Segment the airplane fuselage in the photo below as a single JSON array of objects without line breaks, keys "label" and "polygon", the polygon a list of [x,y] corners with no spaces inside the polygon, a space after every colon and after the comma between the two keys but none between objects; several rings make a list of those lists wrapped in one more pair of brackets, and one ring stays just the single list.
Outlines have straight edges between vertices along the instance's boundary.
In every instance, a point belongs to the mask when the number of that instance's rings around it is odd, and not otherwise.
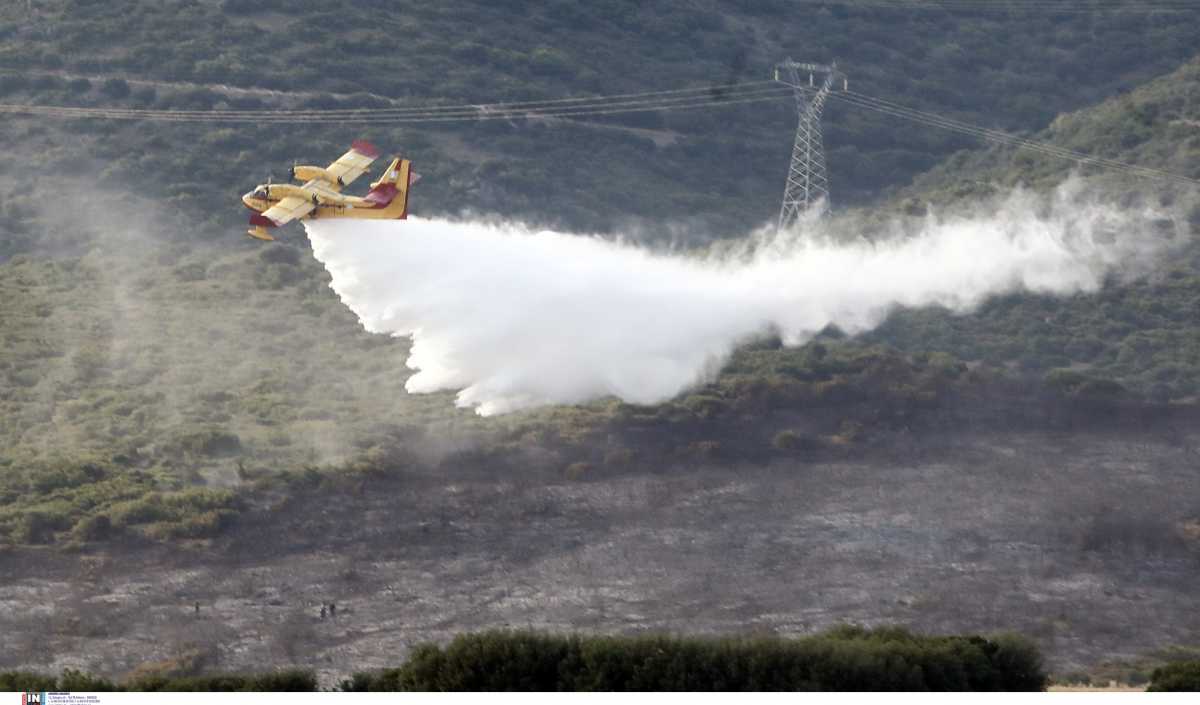
[{"label": "airplane fuselage", "polygon": [[[277,196],[275,191],[284,185],[270,185],[269,197],[258,194],[263,194],[262,187],[246,194],[242,198],[244,205],[251,210],[256,212],[261,213],[278,203],[286,196],[282,192]],[[327,203],[318,198],[319,204],[313,211],[298,219],[303,220],[311,218],[332,217],[348,217],[347,212],[355,209],[354,200],[363,200],[356,197],[347,197],[343,203]],[[356,213],[354,217],[373,217]]]},{"label": "airplane fuselage", "polygon": [[[294,183],[263,183],[241,197],[241,203],[255,213],[250,219],[252,227],[247,234],[260,240],[274,240],[267,230],[290,221],[306,221],[311,218],[348,218],[403,219],[408,217],[408,189],[415,180],[409,160],[395,157],[378,181],[371,182],[371,188],[364,197],[342,193],[342,187],[346,185],[341,176],[336,175],[337,162],[329,169],[314,167],[293,167],[292,174],[297,179],[307,178],[301,186]],[[355,146],[341,159],[361,157],[355,150],[368,148],[373,159],[375,147],[356,141]],[[353,182],[355,173],[347,178]]]}]

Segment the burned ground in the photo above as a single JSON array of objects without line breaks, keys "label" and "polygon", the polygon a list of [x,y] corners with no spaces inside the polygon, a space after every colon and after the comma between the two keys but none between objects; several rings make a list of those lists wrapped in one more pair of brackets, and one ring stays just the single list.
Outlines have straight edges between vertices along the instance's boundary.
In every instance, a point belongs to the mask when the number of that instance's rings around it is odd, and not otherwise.
[{"label": "burned ground", "polygon": [[[587,480],[551,479],[536,471],[488,478],[452,469],[394,474],[351,488],[299,492],[262,501],[222,537],[187,548],[113,544],[76,554],[16,549],[3,556],[0,627],[9,636],[0,650],[0,668],[82,669],[119,677],[131,672],[259,669],[293,664],[315,668],[326,685],[354,670],[397,664],[414,644],[486,627],[530,627],[552,631],[805,634],[842,622],[907,625],[928,632],[1021,631],[1038,641],[1055,671],[1064,672],[1196,639],[1200,601],[1193,588],[1200,569],[1200,476],[1196,472],[1195,435],[976,432],[914,438],[904,459],[872,457],[812,463],[776,460],[761,466],[680,467]],[[337,618],[320,619],[320,606],[337,604]]]}]

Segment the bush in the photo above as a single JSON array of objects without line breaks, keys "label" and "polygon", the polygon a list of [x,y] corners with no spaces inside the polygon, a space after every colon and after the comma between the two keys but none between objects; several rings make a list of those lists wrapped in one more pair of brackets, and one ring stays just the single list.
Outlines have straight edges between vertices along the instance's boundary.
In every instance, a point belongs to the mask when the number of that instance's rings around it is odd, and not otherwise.
[{"label": "bush", "polygon": [[810,452],[816,450],[819,445],[818,441],[811,436],[802,434],[790,429],[785,429],[775,434],[772,440],[772,445],[776,450],[788,452],[789,451],[797,451]]},{"label": "bush", "polygon": [[[666,691],[928,690],[943,691],[996,690],[1043,690],[1047,680],[1035,646],[1018,637],[919,636],[900,628],[866,629],[845,626],[820,635],[798,639],[683,638],[662,636],[608,637],[557,636],[532,632],[485,632],[458,636],[448,646],[419,645],[399,668],[355,673],[336,687],[343,692],[390,691]],[[298,669],[246,674],[174,675],[143,670],[121,685],[69,669],[56,678],[28,672],[0,672],[0,689],[10,691],[120,690],[135,691],[262,691],[293,692],[316,691],[317,683],[314,672]],[[1200,677],[1200,664],[1193,662],[1155,671],[1155,689],[1189,689],[1187,677]]]},{"label": "bush", "polygon": [[106,95],[112,98],[120,99],[129,96],[130,92],[130,88],[128,84],[125,80],[117,78],[112,78],[105,81],[102,86],[101,91]]},{"label": "bush", "polygon": [[317,682],[314,672],[300,669],[290,669],[273,672],[250,674],[217,674],[201,676],[179,677],[152,676],[128,683],[125,689],[133,691],[168,692],[251,692],[312,692],[317,690]]},{"label": "bush", "polygon": [[317,682],[314,672],[296,669],[250,674],[215,674],[203,676],[173,677],[162,675],[145,676],[119,684],[103,678],[67,668],[58,678],[36,673],[20,671],[0,672],[0,691],[88,691],[92,692],[119,691],[168,692],[228,692],[232,691],[279,692],[312,692],[317,690]]},{"label": "bush", "polygon": [[594,471],[594,467],[591,463],[581,461],[574,462],[567,466],[564,472],[564,476],[570,480],[582,480],[589,477]]},{"label": "bush", "polygon": [[101,541],[110,537],[113,529],[111,519],[106,515],[100,514],[85,518],[74,526],[73,533],[76,538],[87,541]]},{"label": "bush", "polygon": [[554,636],[530,632],[488,632],[458,636],[448,646],[421,645],[400,668],[358,675],[340,685],[345,690],[476,691],[630,691],[961,690],[1042,690],[1047,680],[1037,648],[1020,637],[932,637],[915,635],[901,629],[868,630],[851,627],[804,639],[720,639],[653,636],[621,637]]},{"label": "bush", "polygon": [[111,681],[73,669],[65,669],[59,677],[56,690],[63,691],[103,692],[116,690],[119,688]]},{"label": "bush", "polygon": [[174,449],[197,456],[216,457],[233,455],[240,451],[242,447],[240,437],[234,433],[217,428],[209,428],[181,435],[174,441]]},{"label": "bush", "polygon": [[56,532],[70,528],[71,522],[67,510],[57,505],[48,505],[44,507],[28,511],[21,515],[15,530],[14,537],[19,542],[29,544],[41,544],[50,543],[54,540]]},{"label": "bush", "polygon": [[1173,663],[1159,668],[1152,673],[1150,685],[1146,690],[1157,692],[1200,692],[1200,660]]},{"label": "bush", "polygon": [[52,676],[24,671],[9,671],[0,673],[0,691],[12,692],[17,691],[25,691],[40,692],[57,690],[56,685],[56,679]]}]

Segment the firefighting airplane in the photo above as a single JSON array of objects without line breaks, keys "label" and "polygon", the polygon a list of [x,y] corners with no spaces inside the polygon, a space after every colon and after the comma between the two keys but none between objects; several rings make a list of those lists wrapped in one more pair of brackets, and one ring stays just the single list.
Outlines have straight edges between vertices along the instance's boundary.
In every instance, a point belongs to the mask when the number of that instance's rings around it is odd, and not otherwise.
[{"label": "firefighting airplane", "polygon": [[378,148],[363,139],[352,142],[351,149],[326,168],[315,166],[293,166],[289,171],[289,181],[303,181],[302,186],[289,183],[260,185],[242,197],[243,203],[255,213],[250,216],[251,229],[246,232],[252,237],[267,241],[276,239],[266,231],[294,220],[335,218],[382,219],[406,219],[409,189],[420,177],[411,171],[410,160],[394,158],[378,181],[371,183],[369,192],[363,197],[344,195],[339,191],[365,172],[367,168],[379,155]]}]

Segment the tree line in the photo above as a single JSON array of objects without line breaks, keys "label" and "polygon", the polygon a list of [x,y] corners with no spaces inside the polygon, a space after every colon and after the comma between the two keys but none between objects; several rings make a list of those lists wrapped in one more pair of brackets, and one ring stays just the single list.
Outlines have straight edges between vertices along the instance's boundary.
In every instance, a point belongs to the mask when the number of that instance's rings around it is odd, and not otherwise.
[{"label": "tree line", "polygon": [[[342,691],[647,691],[1042,691],[1048,680],[1039,649],[1021,636],[922,636],[900,628],[868,629],[846,625],[819,635],[797,638],[760,637],[610,636],[559,635],[529,631],[489,631],[459,635],[447,645],[423,644],[414,649],[400,667],[355,673],[335,686]],[[271,691],[312,691],[318,687],[313,672],[295,669],[253,674],[155,675],[120,683],[70,670],[57,677],[25,672],[0,673],[0,690]]]}]

